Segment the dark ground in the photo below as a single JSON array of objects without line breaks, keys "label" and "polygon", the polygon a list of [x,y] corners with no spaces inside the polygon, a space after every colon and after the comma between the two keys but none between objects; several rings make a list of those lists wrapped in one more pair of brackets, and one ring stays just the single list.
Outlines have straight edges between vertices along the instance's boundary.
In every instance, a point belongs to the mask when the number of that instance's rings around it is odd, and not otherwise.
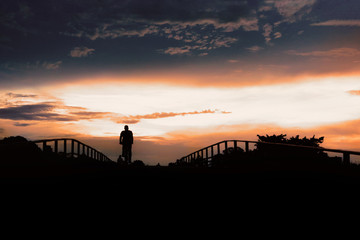
[{"label": "dark ground", "polygon": [[[279,168],[272,166],[258,166],[252,165],[241,168],[221,168],[221,169],[181,167],[119,167],[114,164],[100,164],[96,165],[75,165],[19,168],[15,169],[1,169],[0,173],[1,209],[10,209],[10,215],[14,211],[22,213],[31,211],[31,216],[44,215],[51,219],[64,224],[70,221],[76,225],[81,223],[71,217],[75,214],[81,221],[100,222],[106,226],[105,221],[112,223],[120,220],[133,227],[142,222],[141,224],[161,227],[188,222],[192,222],[192,226],[199,230],[197,220],[201,221],[207,232],[222,223],[232,224],[234,230],[242,225],[238,221],[254,221],[250,225],[257,226],[259,221],[268,221],[264,225],[272,224],[276,226],[275,219],[281,217],[281,221],[291,225],[294,220],[304,224],[300,217],[316,222],[311,216],[318,213],[323,220],[329,213],[332,217],[336,214],[351,213],[357,203],[360,180],[359,171],[346,167],[339,169],[326,169],[318,170]],[[121,225],[111,229],[121,231]],[[55,216],[62,216],[64,222]]]}]

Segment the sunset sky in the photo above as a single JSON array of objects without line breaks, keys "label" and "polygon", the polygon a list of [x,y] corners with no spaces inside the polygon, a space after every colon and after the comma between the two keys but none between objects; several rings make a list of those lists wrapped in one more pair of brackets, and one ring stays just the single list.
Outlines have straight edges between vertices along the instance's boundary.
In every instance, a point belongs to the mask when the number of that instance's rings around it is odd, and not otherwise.
[{"label": "sunset sky", "polygon": [[115,161],[122,150],[117,140],[126,123],[134,133],[133,160],[139,159],[148,164],[167,164],[195,150],[226,139],[238,139],[257,140],[257,134],[280,134],[325,137],[324,147],[354,150],[360,151],[360,0],[135,0],[116,1],[112,0],[13,0],[0,2],[0,138],[19,135],[31,140],[66,137],[78,139],[103,152]]}]

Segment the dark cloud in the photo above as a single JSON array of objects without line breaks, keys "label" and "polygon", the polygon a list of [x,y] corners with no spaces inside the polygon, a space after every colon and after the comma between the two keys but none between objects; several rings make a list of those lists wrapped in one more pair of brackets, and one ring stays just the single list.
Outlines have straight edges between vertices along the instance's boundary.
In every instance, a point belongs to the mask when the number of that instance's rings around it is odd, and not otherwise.
[{"label": "dark cloud", "polygon": [[19,120],[31,120],[60,121],[70,121],[73,119],[66,116],[52,112],[54,109],[56,107],[50,104],[34,104],[32,105],[27,105],[4,108],[0,108],[0,118],[4,119]]},{"label": "dark cloud", "polygon": [[32,124],[24,123],[15,122],[13,125],[15,126],[22,127],[30,126]]},{"label": "dark cloud", "polygon": [[38,96],[34,94],[19,94],[10,92],[5,94],[7,97],[14,98],[37,98]]},{"label": "dark cloud", "polygon": [[[6,108],[0,108],[0,118],[3,119],[17,120],[32,121],[75,121],[84,120],[99,119],[109,117],[110,113],[102,112],[80,111],[77,110],[81,109],[85,109],[83,108],[67,106],[64,106],[60,103],[41,103],[39,104],[32,104],[8,107]],[[57,110],[62,110],[66,112],[61,114],[57,112]],[[19,124],[15,126],[20,126]],[[72,111],[76,110],[76,112]]]},{"label": "dark cloud", "polygon": [[[159,70],[175,68],[180,66],[224,62],[237,57],[250,61],[249,54],[262,56],[254,63],[264,64],[270,57],[265,54],[276,56],[294,48],[298,54],[287,54],[287,63],[296,62],[300,53],[320,53],[316,46],[328,46],[334,48],[358,48],[358,44],[354,43],[358,32],[360,3],[356,0],[347,0],[345,4],[338,0],[149,0],[86,0],[40,1],[15,0],[0,2],[0,87],[28,84],[32,86],[77,78],[85,74],[110,73],[135,73],[145,69]],[[343,44],[335,46],[333,39]],[[279,51],[278,46],[284,47]]]},{"label": "dark cloud", "polygon": [[92,17],[100,18],[104,20],[109,19],[118,19],[135,18],[156,21],[170,20],[181,21],[191,21],[199,19],[218,19],[225,22],[231,21],[235,21],[240,17],[244,17],[250,14],[257,7],[256,0],[241,1],[237,0],[151,0],[145,1],[141,0],[121,1],[110,0],[98,1],[71,1],[71,4],[77,6],[78,11],[77,18],[84,21],[88,21]]}]

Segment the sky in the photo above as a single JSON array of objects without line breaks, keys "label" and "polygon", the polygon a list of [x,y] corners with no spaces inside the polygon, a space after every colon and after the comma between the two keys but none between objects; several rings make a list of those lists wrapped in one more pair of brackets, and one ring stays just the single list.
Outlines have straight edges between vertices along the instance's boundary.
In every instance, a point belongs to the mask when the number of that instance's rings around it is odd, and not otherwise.
[{"label": "sky", "polygon": [[225,139],[257,140],[257,134],[279,134],[325,137],[324,147],[360,151],[360,44],[360,2],[356,0],[132,0],[115,1],[111,0],[14,0],[0,2],[0,138],[19,135],[31,140],[68,137],[80,140],[103,152],[115,161],[121,152],[118,137],[126,124],[134,132],[133,160],[139,159],[150,165],[159,163],[165,165],[193,151]]}]

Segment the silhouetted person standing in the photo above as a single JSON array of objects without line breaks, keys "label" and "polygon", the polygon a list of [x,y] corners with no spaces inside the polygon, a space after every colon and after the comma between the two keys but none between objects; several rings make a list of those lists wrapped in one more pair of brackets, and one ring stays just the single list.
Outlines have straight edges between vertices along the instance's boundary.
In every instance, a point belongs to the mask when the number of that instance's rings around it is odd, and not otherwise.
[{"label": "silhouetted person standing", "polygon": [[121,132],[120,137],[119,143],[122,145],[122,154],[124,157],[126,162],[131,163],[132,151],[133,138],[133,134],[132,131],[130,131],[128,126],[126,124],[124,127],[125,130]]}]

